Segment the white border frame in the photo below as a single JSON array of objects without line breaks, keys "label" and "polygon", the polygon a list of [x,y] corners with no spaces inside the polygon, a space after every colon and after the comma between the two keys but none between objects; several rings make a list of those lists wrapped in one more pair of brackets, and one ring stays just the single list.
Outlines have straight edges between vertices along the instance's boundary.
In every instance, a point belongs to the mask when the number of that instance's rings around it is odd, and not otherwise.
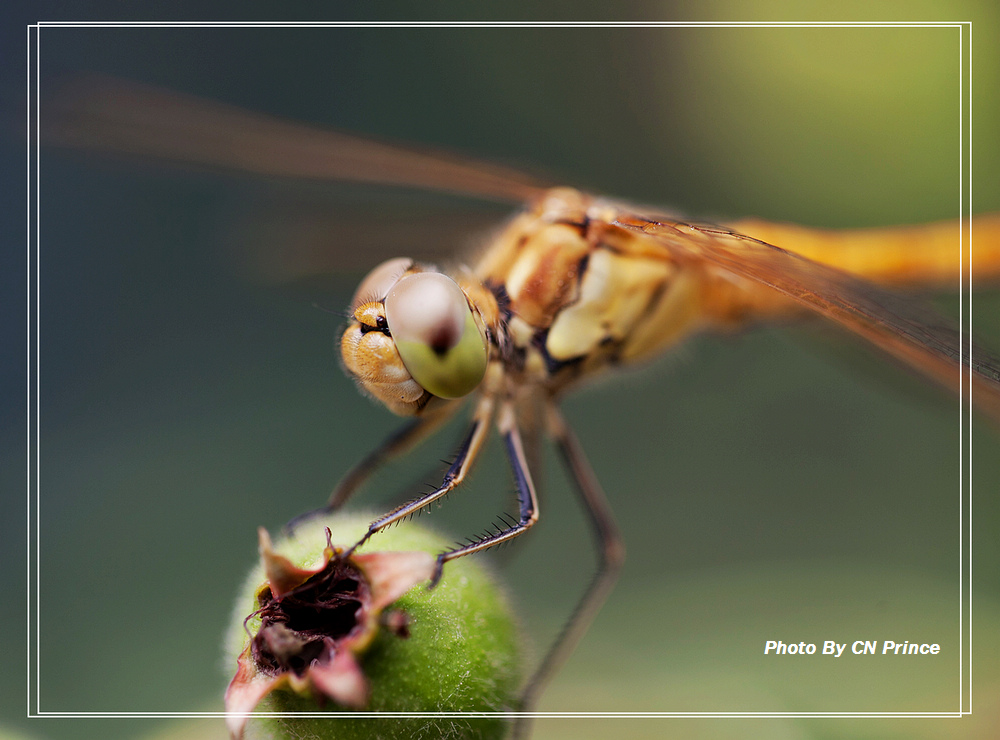
[{"label": "white border frame", "polygon": [[[972,281],[972,22],[679,22],[587,21],[578,22],[466,21],[440,22],[228,22],[41,21],[27,26],[27,275],[27,461],[27,584],[26,595],[27,627],[26,716],[36,718],[182,718],[227,717],[227,712],[76,712],[41,710],[40,630],[39,613],[41,528],[39,510],[41,461],[39,431],[40,397],[40,345],[41,323],[39,143],[41,34],[42,28],[227,27],[250,28],[273,27],[435,28],[532,27],[592,28],[597,27],[631,28],[836,27],[953,28],[959,30],[959,215],[970,223],[960,229],[960,260],[969,241],[969,275],[959,275],[960,328],[971,335]],[[967,390],[959,380],[959,710],[952,712],[462,712],[427,713],[377,712],[349,712],[252,713],[248,716],[342,718],[403,717],[675,718],[959,718],[972,713],[972,450],[971,373]],[[963,289],[970,290],[967,305]]]}]

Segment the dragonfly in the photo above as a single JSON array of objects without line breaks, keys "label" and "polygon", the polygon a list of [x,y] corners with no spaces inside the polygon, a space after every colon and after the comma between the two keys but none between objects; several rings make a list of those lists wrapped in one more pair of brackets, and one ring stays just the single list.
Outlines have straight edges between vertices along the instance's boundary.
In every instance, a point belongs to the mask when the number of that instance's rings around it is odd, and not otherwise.
[{"label": "dragonfly", "polygon": [[567,623],[525,689],[519,709],[527,711],[584,634],[611,591],[624,562],[624,544],[607,496],[558,403],[568,392],[598,376],[660,356],[696,332],[729,331],[760,322],[818,315],[950,391],[966,392],[985,414],[1000,420],[1000,363],[924,304],[885,288],[942,284],[970,265],[955,258],[960,238],[974,228],[977,276],[1000,277],[1000,214],[926,225],[835,232],[750,219],[722,226],[693,222],[546,181],[510,168],[300,124],[177,93],[115,80],[95,78],[78,81],[43,120],[43,138],[57,145],[110,151],[261,175],[370,183],[452,193],[521,207],[478,257],[445,269],[403,256],[375,266],[353,295],[340,345],[344,368],[362,390],[408,422],[347,472],[321,511],[339,509],[387,462],[408,452],[462,409],[472,405],[466,433],[439,485],[375,519],[349,553],[382,530],[436,503],[463,484],[494,429],[502,441],[519,500],[517,515],[501,518],[494,529],[438,555],[435,583],[450,560],[496,547],[527,532],[540,519],[531,442],[542,432],[552,440],[589,518],[598,559],[598,568]]}]

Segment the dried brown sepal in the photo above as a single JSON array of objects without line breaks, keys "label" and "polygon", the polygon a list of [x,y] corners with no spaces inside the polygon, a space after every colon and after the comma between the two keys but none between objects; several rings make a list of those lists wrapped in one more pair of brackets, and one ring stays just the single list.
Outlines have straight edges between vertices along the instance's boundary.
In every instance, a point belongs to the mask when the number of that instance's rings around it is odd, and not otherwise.
[{"label": "dried brown sepal", "polygon": [[[328,542],[315,566],[301,568],[274,550],[266,529],[259,532],[259,548],[267,581],[256,592],[258,608],[244,623],[259,617],[259,626],[239,658],[238,669],[226,692],[227,725],[233,738],[241,738],[251,710],[270,692],[281,688],[314,698],[320,704],[329,701],[349,708],[363,708],[368,701],[369,686],[357,659],[383,626],[382,611],[412,587],[431,578],[436,559],[426,552],[384,552],[345,556],[345,549],[333,546],[329,529],[325,530]],[[401,638],[406,630],[389,630]],[[398,615],[391,623],[399,624]]]}]

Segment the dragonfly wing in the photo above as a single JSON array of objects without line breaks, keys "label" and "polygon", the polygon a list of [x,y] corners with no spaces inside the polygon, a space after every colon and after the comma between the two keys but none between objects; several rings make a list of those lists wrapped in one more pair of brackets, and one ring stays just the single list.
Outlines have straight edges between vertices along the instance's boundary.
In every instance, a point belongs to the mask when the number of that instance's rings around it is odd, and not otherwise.
[{"label": "dragonfly wing", "polygon": [[647,234],[682,260],[705,260],[734,274],[776,290],[799,304],[861,337],[954,392],[961,392],[971,380],[973,401],[984,411],[1000,421],[1000,361],[974,344],[951,322],[917,299],[887,291],[847,273],[812,261],[793,252],[724,228],[624,215],[617,221],[620,226]]},{"label": "dragonfly wing", "polygon": [[391,144],[247,111],[230,105],[113,78],[90,76],[75,79],[43,105],[40,121],[42,142],[58,146],[109,151],[269,176],[335,180],[384,184],[461,194],[496,201],[521,203],[538,195],[545,188],[539,181],[515,170],[440,153]]},{"label": "dragonfly wing", "polygon": [[473,207],[445,198],[433,199],[431,204],[390,201],[381,196],[369,202],[352,200],[346,202],[336,194],[326,197],[302,196],[296,188],[289,194],[278,193],[274,187],[248,196],[243,187],[238,198],[231,198],[221,216],[220,243],[243,276],[264,284],[287,284],[316,277],[356,272],[363,275],[380,262],[403,255],[418,261],[447,265],[463,247],[479,247],[508,214],[480,202]]}]

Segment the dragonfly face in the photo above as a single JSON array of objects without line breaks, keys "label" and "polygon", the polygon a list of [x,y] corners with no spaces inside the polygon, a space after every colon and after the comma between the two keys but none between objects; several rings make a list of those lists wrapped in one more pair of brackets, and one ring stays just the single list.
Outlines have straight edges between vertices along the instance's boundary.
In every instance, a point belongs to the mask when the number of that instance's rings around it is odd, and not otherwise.
[{"label": "dragonfly face", "polygon": [[488,356],[486,332],[482,316],[457,283],[443,273],[424,269],[405,257],[384,262],[368,275],[357,290],[351,306],[353,317],[342,338],[341,351],[345,367],[362,388],[399,415],[417,415],[434,398],[450,400],[465,396],[477,387],[485,374]]}]

